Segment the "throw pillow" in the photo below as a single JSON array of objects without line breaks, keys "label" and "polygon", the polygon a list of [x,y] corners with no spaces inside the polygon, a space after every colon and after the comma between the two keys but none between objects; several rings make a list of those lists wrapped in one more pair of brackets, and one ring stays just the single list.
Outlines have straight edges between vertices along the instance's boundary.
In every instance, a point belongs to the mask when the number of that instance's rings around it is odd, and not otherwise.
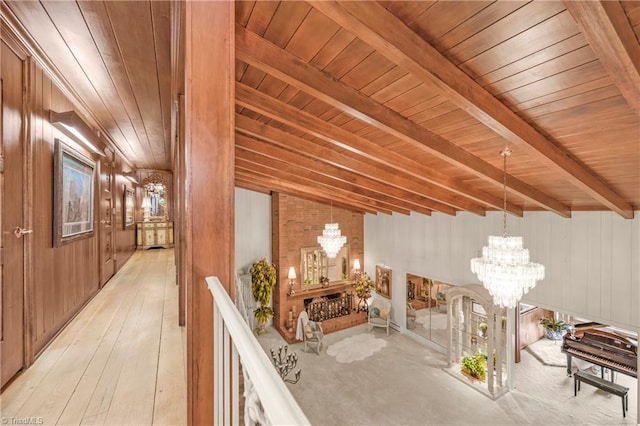
[{"label": "throw pillow", "polygon": [[313,336],[313,331],[310,325],[306,325],[304,328],[305,334],[307,338],[312,338]]},{"label": "throw pillow", "polygon": [[373,307],[372,309],[371,307],[370,316],[372,318],[377,318],[380,316],[380,312],[379,308],[375,307]]},{"label": "throw pillow", "polygon": [[384,309],[382,309],[379,315],[381,319],[386,320],[388,316],[388,310]]}]

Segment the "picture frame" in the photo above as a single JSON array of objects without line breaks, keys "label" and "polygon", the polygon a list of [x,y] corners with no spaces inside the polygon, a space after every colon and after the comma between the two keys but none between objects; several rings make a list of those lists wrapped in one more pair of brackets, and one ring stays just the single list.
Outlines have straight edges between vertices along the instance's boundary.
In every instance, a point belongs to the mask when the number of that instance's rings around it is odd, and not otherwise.
[{"label": "picture frame", "polygon": [[124,185],[123,198],[123,228],[126,229],[134,225],[135,221],[134,213],[135,211],[135,193],[133,188]]},{"label": "picture frame", "polygon": [[472,302],[472,312],[476,314],[481,315],[486,317],[487,313],[485,309],[480,303],[473,301]]},{"label": "picture frame", "polygon": [[64,143],[59,139],[55,139],[54,152],[54,174],[53,225],[53,243],[54,247],[85,238],[94,236],[95,192],[95,162],[79,153]]},{"label": "picture frame", "polygon": [[384,297],[391,299],[392,289],[392,270],[384,265],[376,265],[376,285],[375,289],[376,293]]}]

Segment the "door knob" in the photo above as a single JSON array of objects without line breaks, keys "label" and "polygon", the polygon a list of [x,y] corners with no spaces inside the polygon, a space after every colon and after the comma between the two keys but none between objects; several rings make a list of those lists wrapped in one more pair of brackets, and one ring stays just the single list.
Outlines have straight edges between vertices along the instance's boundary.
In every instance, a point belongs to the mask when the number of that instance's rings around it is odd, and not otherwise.
[{"label": "door knob", "polygon": [[16,237],[16,238],[20,238],[24,235],[33,233],[33,230],[29,230],[19,227],[15,227],[13,231],[13,232]]},{"label": "door knob", "polygon": [[103,224],[107,223],[107,221],[103,219],[104,220],[100,220],[100,223]]}]

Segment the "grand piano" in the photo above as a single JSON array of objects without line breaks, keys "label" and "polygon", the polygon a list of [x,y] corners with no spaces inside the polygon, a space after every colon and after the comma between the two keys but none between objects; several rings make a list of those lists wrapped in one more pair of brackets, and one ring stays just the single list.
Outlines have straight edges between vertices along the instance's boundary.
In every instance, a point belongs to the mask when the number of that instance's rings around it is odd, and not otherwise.
[{"label": "grand piano", "polygon": [[618,372],[632,377],[637,378],[637,372],[638,340],[632,336],[610,327],[597,323],[583,323],[574,325],[574,330],[564,336],[561,351],[567,354],[567,373],[570,378],[572,374],[572,357],[584,360],[602,367],[602,376],[604,376],[604,368],[611,370],[611,381],[613,381],[613,371]]}]

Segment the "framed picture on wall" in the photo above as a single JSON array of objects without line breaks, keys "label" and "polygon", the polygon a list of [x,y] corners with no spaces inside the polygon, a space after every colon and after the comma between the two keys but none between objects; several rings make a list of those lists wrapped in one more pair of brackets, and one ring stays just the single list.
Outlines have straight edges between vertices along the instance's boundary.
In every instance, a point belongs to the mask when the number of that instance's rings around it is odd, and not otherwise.
[{"label": "framed picture on wall", "polygon": [[123,200],[123,225],[125,229],[129,227],[134,225],[134,221],[135,201],[134,192],[133,188],[131,188],[125,185],[124,187]]},{"label": "framed picture on wall", "polygon": [[54,157],[54,215],[53,243],[54,247],[76,240],[93,236],[94,230],[94,206],[95,162],[72,149],[60,140],[55,138]]},{"label": "framed picture on wall", "polygon": [[392,270],[384,265],[376,265],[376,293],[387,298],[391,298],[392,284]]}]

